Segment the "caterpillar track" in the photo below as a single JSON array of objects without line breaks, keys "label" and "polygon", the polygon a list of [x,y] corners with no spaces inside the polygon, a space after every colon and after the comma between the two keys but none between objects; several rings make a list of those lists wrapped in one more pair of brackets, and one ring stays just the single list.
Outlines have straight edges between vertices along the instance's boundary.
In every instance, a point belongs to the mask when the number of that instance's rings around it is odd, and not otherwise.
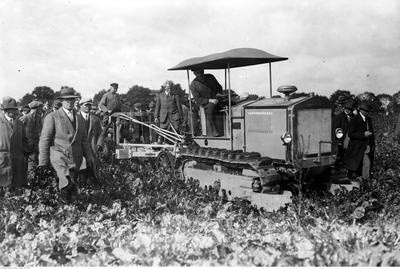
[{"label": "caterpillar track", "polygon": [[295,169],[289,165],[267,157],[261,157],[260,153],[254,152],[232,151],[223,149],[199,147],[190,147],[181,149],[175,164],[180,169],[184,179],[192,178],[199,180],[200,186],[206,188],[212,188],[220,194],[229,200],[235,197],[242,198],[248,200],[253,204],[268,211],[273,211],[278,209],[291,201],[292,192],[285,190],[285,185],[293,179],[296,173]]}]

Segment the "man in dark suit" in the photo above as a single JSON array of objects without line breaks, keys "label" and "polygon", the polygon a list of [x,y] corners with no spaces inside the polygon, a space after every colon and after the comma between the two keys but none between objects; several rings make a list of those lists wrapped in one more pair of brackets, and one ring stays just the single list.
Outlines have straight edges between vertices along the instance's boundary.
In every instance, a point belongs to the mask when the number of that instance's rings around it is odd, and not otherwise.
[{"label": "man in dark suit", "polygon": [[364,179],[369,179],[371,169],[373,162],[375,148],[374,133],[371,119],[367,116],[370,110],[370,106],[366,101],[362,101],[359,105],[359,113],[350,121],[349,126],[348,134],[350,139],[349,144],[344,156],[344,160],[346,168],[348,169],[350,173],[356,173],[356,175],[360,176]]},{"label": "man in dark suit", "polygon": [[101,150],[102,146],[101,131],[102,133],[101,123],[100,119],[96,116],[91,113],[92,106],[93,102],[91,98],[84,98],[79,102],[80,108],[80,114],[85,122],[86,132],[91,151],[94,157],[98,159],[98,151]]},{"label": "man in dark suit", "polygon": [[349,141],[348,131],[349,127],[349,124],[354,115],[353,113],[354,105],[354,101],[351,99],[345,101],[343,105],[343,111],[339,114],[334,117],[334,127],[335,133],[340,127],[341,131],[342,129],[343,137],[337,139],[338,146],[337,163],[340,164],[342,163],[344,155],[344,151],[347,149]]},{"label": "man in dark suit", "polygon": [[56,172],[59,179],[58,185],[63,197],[69,201],[75,198],[78,192],[76,183],[83,158],[85,158],[89,166],[96,170],[94,159],[88,141],[85,123],[82,117],[78,115],[74,108],[74,102],[78,97],[73,89],[68,87],[61,88],[60,100],[62,100],[62,106],[59,110],[52,112],[45,117],[43,126],[39,143],[39,167],[42,168],[51,164]]},{"label": "man in dark suit", "polygon": [[35,100],[29,103],[30,112],[27,114],[20,117],[21,122],[24,124],[25,130],[26,135],[31,145],[33,145],[33,150],[28,159],[28,170],[30,170],[37,165],[39,151],[38,147],[40,135],[42,128],[42,111],[43,103]]},{"label": "man in dark suit", "polygon": [[169,82],[164,83],[164,91],[158,94],[156,102],[155,111],[155,123],[160,123],[160,127],[164,129],[168,129],[170,123],[177,132],[182,122],[183,116],[181,104],[177,95],[173,94],[171,91],[171,86]]},{"label": "man in dark suit", "polygon": [[[219,136],[215,123],[215,118],[214,116],[217,103],[218,105],[217,94],[222,93],[222,87],[215,78],[212,74],[204,74],[204,69],[192,69],[193,72],[196,77],[190,84],[190,90],[196,102],[200,107],[200,109],[204,109],[206,119],[206,126],[202,126],[203,131],[203,135],[212,136]],[[206,127],[206,132],[204,132],[204,127]]]},{"label": "man in dark suit", "polygon": [[26,154],[30,153],[32,145],[29,142],[25,134],[25,129],[22,122],[17,118],[18,114],[18,110],[17,103],[14,98],[8,97],[3,97],[0,109],[0,188],[17,188],[27,186],[27,171]]},{"label": "man in dark suit", "polygon": [[[91,98],[84,98],[79,101],[80,111],[77,115],[81,116],[85,124],[85,129],[87,136],[91,152],[93,156],[96,163],[96,167],[100,166],[99,156],[98,151],[102,149],[103,143],[103,139],[104,139],[101,135],[102,130],[101,126],[101,122],[99,118],[91,113],[92,106],[93,102]],[[86,167],[81,166],[81,170],[82,175],[81,179],[87,181],[89,177],[94,180],[97,184],[98,178],[97,173],[93,174],[93,172]]]}]

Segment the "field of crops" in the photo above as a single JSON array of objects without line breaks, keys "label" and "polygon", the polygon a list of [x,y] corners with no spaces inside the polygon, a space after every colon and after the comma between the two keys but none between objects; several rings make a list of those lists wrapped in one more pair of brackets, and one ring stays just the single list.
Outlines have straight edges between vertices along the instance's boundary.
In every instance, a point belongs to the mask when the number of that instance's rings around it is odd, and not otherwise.
[{"label": "field of crops", "polygon": [[[195,181],[184,184],[173,176],[157,172],[145,165],[135,165],[125,162],[112,166],[103,166],[100,176],[107,181],[107,187],[83,189],[80,199],[70,204],[62,204],[51,186],[34,192],[31,198],[29,189],[22,194],[5,194],[0,200],[0,266],[57,266],[155,265],[164,266],[212,265],[309,266],[400,266],[400,181],[399,176],[400,148],[397,142],[388,137],[381,137],[377,142],[376,161],[373,178],[370,182],[361,182],[361,188],[349,193],[342,191],[335,195],[310,193],[305,193],[292,204],[278,212],[270,213],[254,208],[245,201],[238,200],[227,202],[200,188]],[[43,183],[54,181],[54,177],[50,174]]]}]

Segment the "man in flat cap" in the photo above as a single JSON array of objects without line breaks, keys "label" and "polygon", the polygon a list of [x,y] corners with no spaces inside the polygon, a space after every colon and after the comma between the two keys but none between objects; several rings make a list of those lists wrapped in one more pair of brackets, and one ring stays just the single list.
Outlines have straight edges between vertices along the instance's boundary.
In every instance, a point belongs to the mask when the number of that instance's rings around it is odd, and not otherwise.
[{"label": "man in flat cap", "polygon": [[88,98],[83,98],[85,99],[80,100],[80,113],[85,123],[86,131],[89,143],[94,157],[98,159],[98,152],[102,147],[102,140],[100,135],[102,130],[101,125],[100,119],[91,112],[93,103],[92,99]]},{"label": "man in flat cap", "polygon": [[31,146],[28,141],[25,134],[25,129],[22,122],[17,118],[18,114],[18,110],[17,103],[14,98],[8,97],[3,97],[0,109],[0,183],[0,187],[13,188],[17,188],[27,186],[27,164],[25,155],[29,154],[31,150]]},{"label": "man in flat cap", "polygon": [[103,133],[101,134],[104,139],[106,135],[105,131],[108,130],[112,123],[116,123],[117,127],[116,126],[117,129],[118,137],[121,137],[121,124],[119,120],[111,119],[110,115],[116,112],[121,112],[122,110],[122,104],[120,96],[117,93],[118,88],[118,84],[116,83],[111,83],[110,86],[109,91],[103,95],[98,105],[100,111],[102,111],[102,117]]},{"label": "man in flat cap", "polygon": [[21,117],[28,114],[30,111],[29,105],[24,105],[26,106],[21,107],[20,111],[21,109]]},{"label": "man in flat cap", "polygon": [[28,159],[28,168],[30,171],[33,167],[37,166],[38,160],[39,149],[38,147],[40,135],[42,128],[42,109],[43,103],[35,100],[29,103],[30,113],[21,117],[20,119],[23,123],[25,128],[25,132],[28,139],[29,143],[33,145],[32,151]]},{"label": "man in flat cap", "polygon": [[[215,117],[216,107],[218,101],[216,95],[222,93],[222,87],[216,79],[212,74],[204,74],[204,69],[191,69],[195,76],[195,79],[191,82],[190,86],[190,90],[196,102],[199,106],[201,111],[204,109],[206,125],[202,121],[202,131],[203,135],[212,136],[220,136],[216,127]],[[203,130],[206,129],[206,132]]]},{"label": "man in flat cap", "polygon": [[[82,118],[85,124],[85,129],[88,139],[90,149],[94,158],[95,164],[95,168],[100,166],[98,151],[102,149],[104,137],[101,136],[102,129],[100,119],[91,112],[93,103],[92,99],[88,98],[84,98],[79,101],[80,110],[79,114]],[[95,169],[89,169],[85,168],[83,172],[83,176],[87,178],[91,176],[96,183],[98,179],[97,170]]]},{"label": "man in flat cap", "polygon": [[364,179],[369,179],[371,169],[373,162],[375,148],[374,133],[371,119],[368,115],[370,111],[370,106],[368,102],[362,101],[359,105],[359,113],[352,118],[349,124],[348,135],[350,139],[347,150],[345,151],[344,158],[345,165],[351,175],[355,173],[357,176],[361,176]]},{"label": "man in flat cap", "polygon": [[76,198],[78,192],[77,181],[81,165],[84,156],[89,167],[95,168],[95,162],[89,144],[86,132],[86,128],[84,120],[74,109],[74,102],[78,97],[73,89],[68,87],[63,87],[59,98],[62,103],[62,107],[56,111],[50,113],[45,118],[41,134],[39,145],[39,167],[45,167],[51,164],[56,172],[59,180],[58,184],[62,197],[69,201]]},{"label": "man in flat cap", "polygon": [[112,83],[111,82],[109,91],[103,95],[99,103],[99,109],[101,110],[108,115],[110,115],[115,112],[121,112],[121,102],[120,97],[117,93],[118,88],[118,84],[116,83]]}]

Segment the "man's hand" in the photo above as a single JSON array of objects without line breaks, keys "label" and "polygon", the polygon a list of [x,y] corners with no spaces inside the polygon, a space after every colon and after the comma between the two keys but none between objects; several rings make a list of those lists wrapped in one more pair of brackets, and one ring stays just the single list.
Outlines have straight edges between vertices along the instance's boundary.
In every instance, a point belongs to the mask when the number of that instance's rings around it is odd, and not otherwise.
[{"label": "man's hand", "polygon": [[35,172],[35,173],[39,175],[43,175],[50,169],[49,165],[40,165],[36,167]]},{"label": "man's hand", "polygon": [[97,152],[102,152],[103,150],[103,146],[102,145],[98,145],[97,148]]},{"label": "man's hand", "polygon": [[154,119],[154,123],[158,124],[159,120],[160,119],[156,118]]},{"label": "man's hand", "polygon": [[364,134],[365,137],[368,137],[372,135],[372,132],[368,131],[365,131]]},{"label": "man's hand", "polygon": [[218,102],[218,100],[216,99],[209,99],[209,102],[215,104],[219,103]]}]

